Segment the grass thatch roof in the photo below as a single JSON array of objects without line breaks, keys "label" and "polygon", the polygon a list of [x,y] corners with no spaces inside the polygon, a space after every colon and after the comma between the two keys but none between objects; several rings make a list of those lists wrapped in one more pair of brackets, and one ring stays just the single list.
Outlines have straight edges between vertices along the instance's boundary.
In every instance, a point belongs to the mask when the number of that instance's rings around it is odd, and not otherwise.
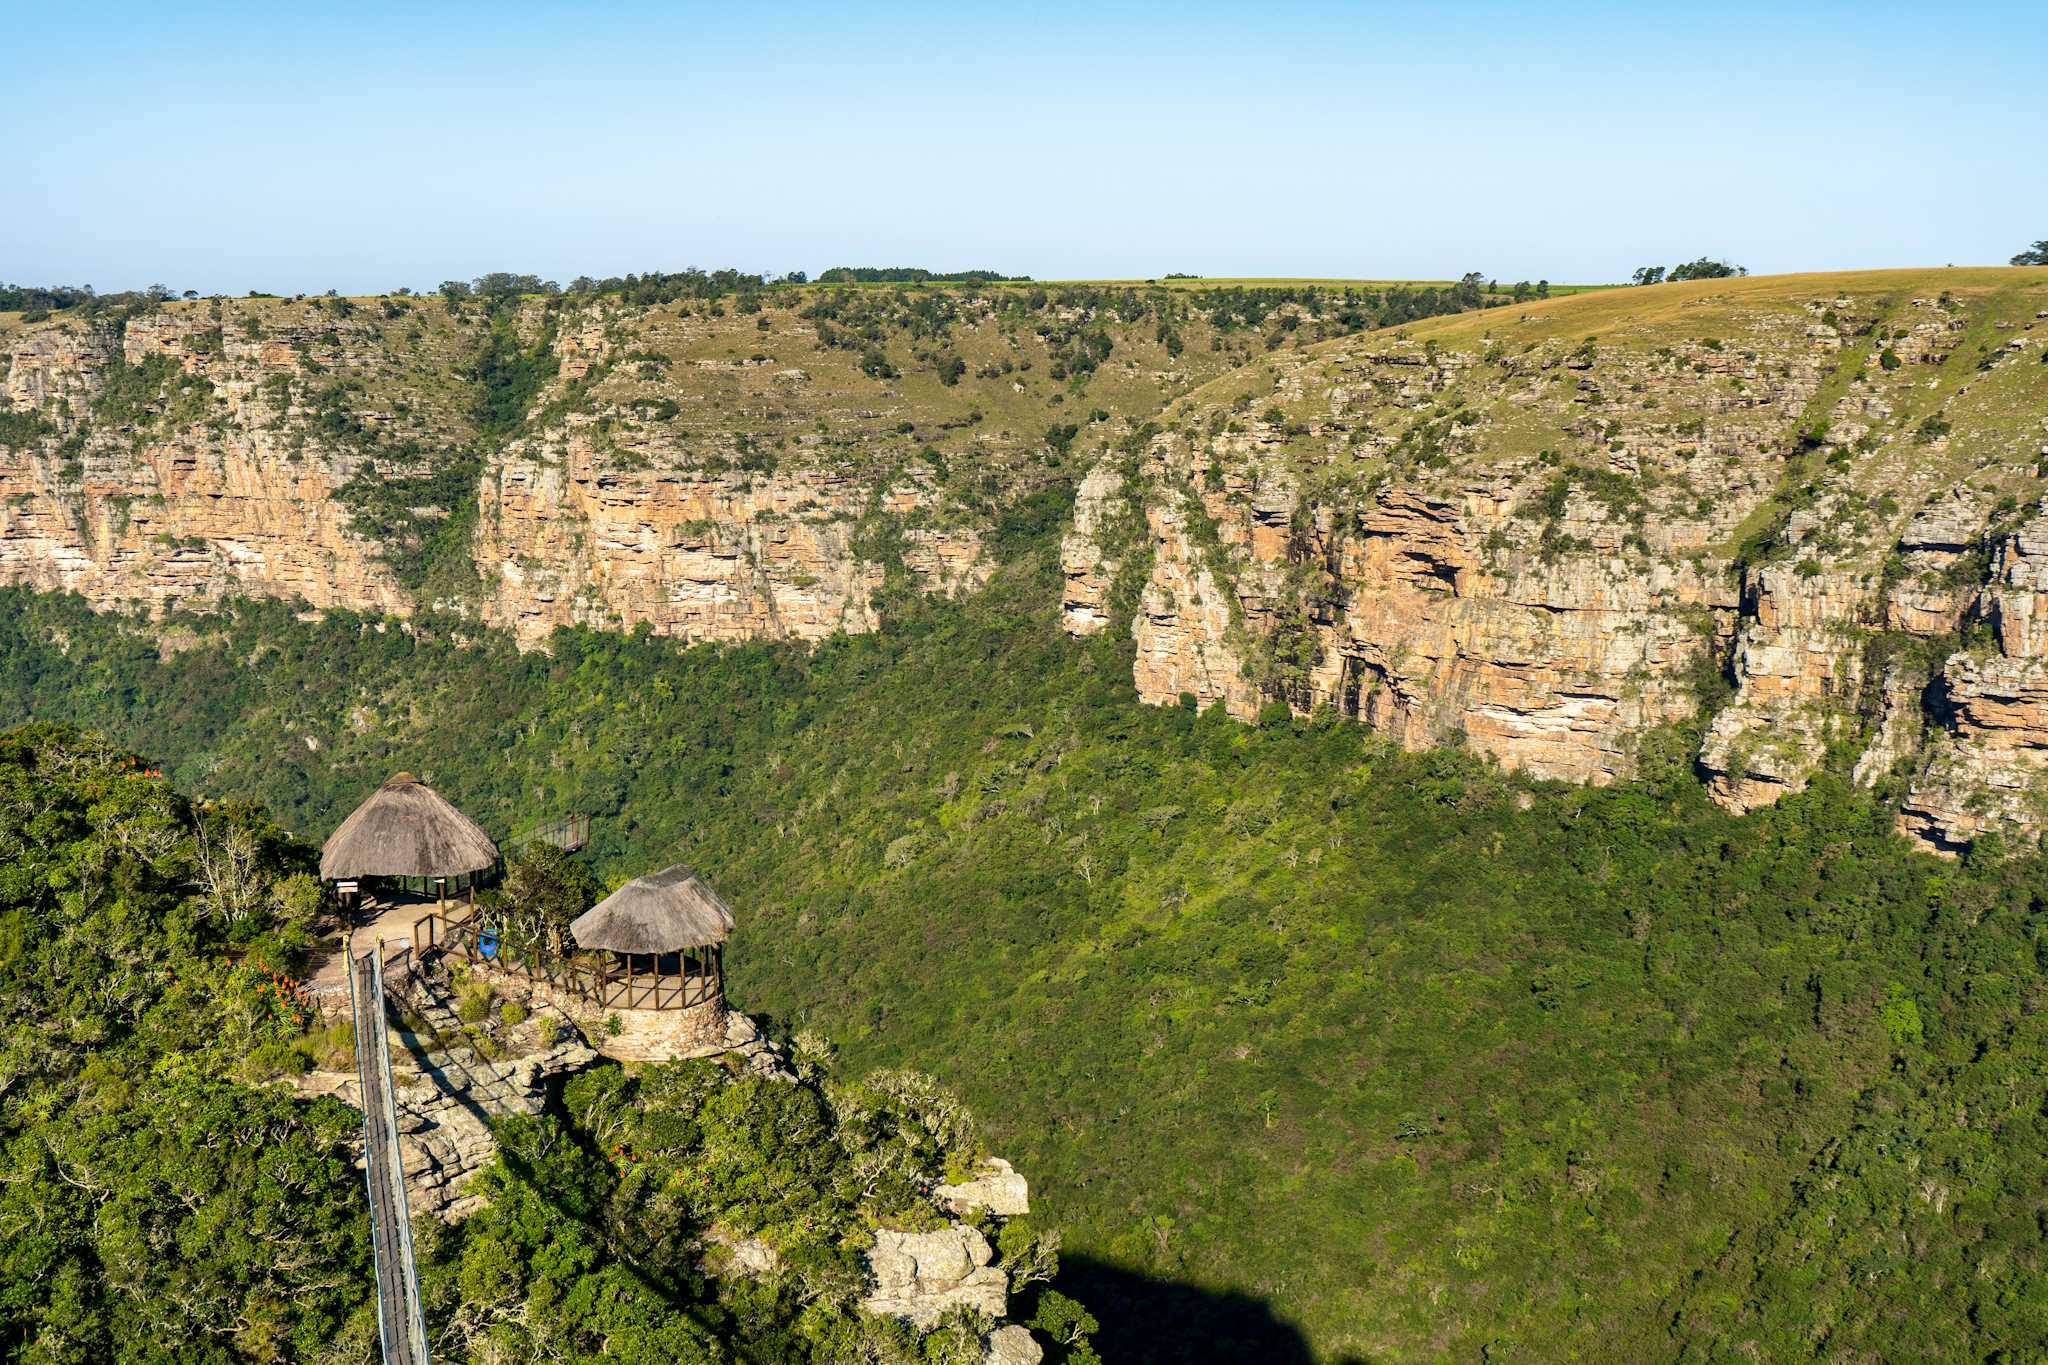
[{"label": "grass thatch roof", "polygon": [[678,865],[628,882],[572,923],[569,930],[579,947],[631,953],[666,953],[723,943],[735,924],[733,912],[717,893],[684,866]]},{"label": "grass thatch roof", "polygon": [[397,773],[351,813],[324,843],[319,873],[328,881],[368,877],[452,877],[490,867],[498,860],[498,848],[481,827],[410,773]]}]

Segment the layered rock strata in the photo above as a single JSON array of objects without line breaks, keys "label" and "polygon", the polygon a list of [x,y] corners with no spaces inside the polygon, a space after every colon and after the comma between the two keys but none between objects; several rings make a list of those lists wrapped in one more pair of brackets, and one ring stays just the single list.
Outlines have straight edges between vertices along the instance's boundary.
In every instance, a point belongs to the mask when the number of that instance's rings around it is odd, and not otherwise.
[{"label": "layered rock strata", "polygon": [[[17,340],[7,355],[0,409],[44,423],[43,438],[0,451],[0,582],[82,594],[97,605],[142,606],[152,611],[244,593],[402,613],[408,603],[371,542],[351,533],[348,512],[334,497],[360,462],[345,454],[328,460],[306,459],[277,425],[279,399],[304,361],[297,351],[227,333],[194,314],[136,319],[120,334],[81,325],[34,331]],[[128,398],[139,374],[174,396],[151,401],[181,407],[184,422]],[[265,385],[273,375],[286,377],[285,388]]]},{"label": "layered rock strata", "polygon": [[1991,577],[1978,596],[1977,610],[1996,642],[1950,655],[1941,670],[1941,725],[1929,746],[1930,758],[1913,783],[1900,815],[1900,829],[1941,850],[1963,848],[1990,829],[2033,834],[2048,826],[2048,502],[2029,521],[1998,544]]},{"label": "layered rock strata", "polygon": [[[785,638],[813,641],[837,632],[871,632],[880,622],[874,598],[884,584],[883,564],[862,555],[857,542],[862,519],[872,505],[896,521],[912,521],[934,501],[930,488],[913,473],[886,488],[846,471],[810,467],[745,479],[665,462],[663,467],[608,465],[599,459],[587,430],[572,428],[558,444],[514,450],[492,468],[483,490],[477,560],[490,585],[482,615],[532,645],[557,626],[648,627],[689,641]],[[979,584],[986,572],[978,534],[968,527],[945,530],[911,525],[902,560],[927,588],[948,593]]]},{"label": "layered rock strata", "polygon": [[[1150,703],[1218,703],[1244,719],[1279,701],[1300,713],[1327,705],[1412,747],[1458,741],[1533,776],[1601,784],[1632,774],[1645,735],[1713,708],[1697,761],[1714,799],[1744,811],[1802,789],[1835,753],[1867,785],[1919,764],[1901,826],[1932,848],[1952,850],[1992,827],[2033,835],[2048,819],[2032,788],[2037,745],[2036,549],[2023,533],[2007,542],[1984,580],[1994,521],[2040,496],[2048,429],[2048,373],[2036,353],[2048,285],[2038,274],[1920,294],[1905,271],[1827,288],[1828,278],[1717,282],[1500,310],[1280,356],[1177,404],[1139,460],[1105,463],[1082,485],[1064,549],[1064,624],[1078,636],[1110,625],[1109,583],[1134,564],[1146,575],[1130,621],[1136,689]],[[1927,707],[1927,671],[1906,660],[1947,644],[1945,717]],[[1953,647],[1980,620],[1996,630],[1997,658]],[[1120,528],[1116,510],[1133,502],[1143,510],[1137,533]]]},{"label": "layered rock strata", "polygon": [[[828,347],[796,298],[743,320],[590,301],[522,304],[509,324],[547,378],[513,428],[479,405],[475,373],[484,335],[507,324],[481,309],[413,299],[174,302],[120,322],[64,317],[0,333],[0,582],[81,594],[97,607],[160,613],[249,595],[404,617],[424,607],[471,614],[534,646],[560,625],[647,629],[688,640],[815,639],[879,625],[878,599],[899,565],[910,587],[948,594],[980,585],[991,568],[982,537],[1012,470],[1038,460],[1047,417],[1026,411],[1010,429],[983,422],[980,374],[912,400]],[[974,472],[976,511],[965,512],[948,459]],[[1023,344],[992,332],[992,352]]]}]

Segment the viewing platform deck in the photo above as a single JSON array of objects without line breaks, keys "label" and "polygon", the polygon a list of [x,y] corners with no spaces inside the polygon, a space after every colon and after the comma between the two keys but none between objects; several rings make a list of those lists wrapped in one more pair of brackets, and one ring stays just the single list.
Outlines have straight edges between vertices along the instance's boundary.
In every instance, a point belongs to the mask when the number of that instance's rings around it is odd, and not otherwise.
[{"label": "viewing platform deck", "polygon": [[350,955],[365,955],[380,947],[386,978],[401,985],[420,962],[437,955],[494,974],[559,990],[592,1010],[684,1010],[723,999],[722,964],[717,954],[679,953],[653,957],[643,969],[614,955],[590,952],[562,958],[519,951],[480,921],[478,908],[469,901],[421,899],[401,896],[364,902],[354,909],[345,937],[338,929],[314,954],[307,987],[324,1013],[339,1014],[348,1008]]}]

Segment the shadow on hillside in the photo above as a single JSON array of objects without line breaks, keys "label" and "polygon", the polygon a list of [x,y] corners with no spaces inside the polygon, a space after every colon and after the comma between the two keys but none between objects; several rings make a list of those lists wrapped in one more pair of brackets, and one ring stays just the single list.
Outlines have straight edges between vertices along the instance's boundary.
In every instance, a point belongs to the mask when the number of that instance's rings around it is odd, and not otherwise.
[{"label": "shadow on hillside", "polygon": [[1266,1301],[1238,1293],[1215,1293],[1181,1282],[1147,1276],[1083,1256],[1063,1252],[1056,1287],[1081,1301],[1102,1324],[1094,1342],[1102,1360],[1120,1365],[1181,1365],[1185,1363],[1230,1362],[1234,1365],[1312,1365],[1314,1357],[1301,1330],[1278,1316]]}]

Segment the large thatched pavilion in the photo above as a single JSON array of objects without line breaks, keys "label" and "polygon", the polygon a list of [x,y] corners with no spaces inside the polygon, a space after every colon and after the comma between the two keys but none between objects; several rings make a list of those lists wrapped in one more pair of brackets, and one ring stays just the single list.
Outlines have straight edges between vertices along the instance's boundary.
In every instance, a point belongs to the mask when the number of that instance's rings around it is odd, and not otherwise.
[{"label": "large thatched pavilion", "polygon": [[499,848],[477,823],[410,773],[399,772],[381,786],[342,822],[323,847],[319,874],[345,896],[370,892],[372,882],[397,892],[442,899],[450,892],[472,891],[476,877],[498,864]]},{"label": "large thatched pavilion", "polygon": [[580,949],[612,955],[605,976],[627,986],[622,1003],[630,1009],[680,1009],[723,1005],[722,946],[736,924],[733,912],[720,896],[689,869],[679,865],[628,882],[571,923],[570,933]]}]

